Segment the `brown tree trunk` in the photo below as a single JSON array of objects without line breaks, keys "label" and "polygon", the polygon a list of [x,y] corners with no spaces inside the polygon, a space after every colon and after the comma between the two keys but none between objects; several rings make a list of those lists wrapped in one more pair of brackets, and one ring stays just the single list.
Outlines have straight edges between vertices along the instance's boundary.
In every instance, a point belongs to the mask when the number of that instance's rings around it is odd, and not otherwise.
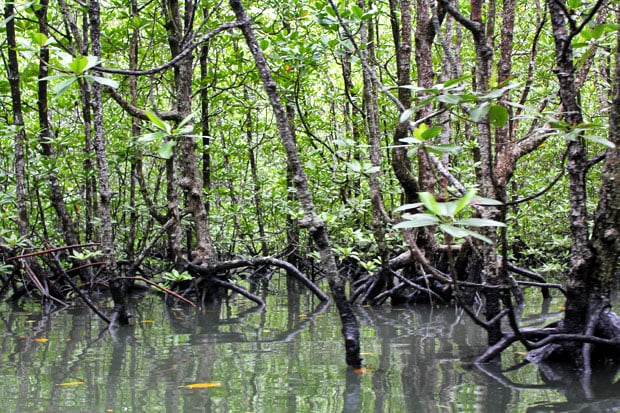
[{"label": "brown tree trunk", "polygon": [[[93,115],[93,141],[98,175],[99,197],[99,217],[101,221],[101,248],[105,264],[103,271],[105,278],[109,280],[111,293],[114,301],[114,313],[111,319],[112,325],[119,324],[127,324],[130,316],[127,312],[125,290],[122,282],[118,277],[118,272],[115,254],[114,241],[110,204],[112,196],[112,192],[110,187],[109,172],[104,131],[102,85],[93,81],[91,88],[92,94],[90,103]],[[98,0],[91,0],[88,12],[92,55],[101,58],[100,25],[100,5]],[[93,72],[96,77],[103,74],[95,69]]]},{"label": "brown tree trunk", "polygon": [[294,174],[293,180],[297,189],[297,198],[301,203],[304,210],[305,216],[301,224],[308,229],[320,253],[322,265],[327,277],[334,300],[338,309],[342,323],[342,331],[345,341],[346,361],[349,366],[359,367],[361,363],[358,323],[350,302],[348,301],[345,290],[345,279],[339,273],[334,255],[327,232],[326,223],[320,218],[316,212],[311,192],[308,186],[308,180],[298,155],[294,137],[270,70],[252,29],[251,22],[239,0],[230,0],[230,5],[235,14],[254,59],[274,113],[280,137],[286,152],[288,161]]}]

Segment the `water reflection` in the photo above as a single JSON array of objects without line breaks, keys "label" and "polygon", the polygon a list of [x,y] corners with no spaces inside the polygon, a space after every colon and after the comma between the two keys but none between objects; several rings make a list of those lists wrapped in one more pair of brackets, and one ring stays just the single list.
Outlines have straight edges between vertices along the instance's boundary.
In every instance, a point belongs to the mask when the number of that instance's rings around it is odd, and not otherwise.
[{"label": "water reflection", "polygon": [[[273,291],[262,294],[268,308],[259,310],[242,299],[220,306],[196,309],[184,306],[165,305],[159,296],[136,297],[133,303],[134,324],[109,332],[104,324],[85,308],[78,307],[56,312],[43,312],[34,302],[18,308],[0,304],[0,395],[4,412],[89,412],[93,411],[170,412],[421,412],[584,411],[585,406],[596,406],[597,411],[617,411],[620,405],[615,370],[593,375],[588,392],[579,391],[581,383],[554,383],[548,380],[559,373],[529,365],[520,369],[502,370],[498,364],[477,368],[470,363],[485,347],[485,336],[463,313],[454,307],[378,308],[358,308],[366,370],[363,375],[345,367],[338,316],[334,308],[319,303],[310,296],[286,293],[286,288],[270,285]],[[523,310],[522,322],[527,325],[541,325],[560,315],[557,308],[562,303],[540,304]],[[517,349],[504,355],[502,366],[517,365],[523,358]],[[204,388],[188,388],[192,383]]]}]

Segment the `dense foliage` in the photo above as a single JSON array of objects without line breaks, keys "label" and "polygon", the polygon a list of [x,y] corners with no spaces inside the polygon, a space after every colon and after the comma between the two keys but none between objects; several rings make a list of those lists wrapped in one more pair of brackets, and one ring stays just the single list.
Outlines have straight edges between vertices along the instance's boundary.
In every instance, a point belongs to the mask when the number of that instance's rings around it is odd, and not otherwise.
[{"label": "dense foliage", "polygon": [[[118,275],[142,273],[146,278],[185,285],[193,279],[184,270],[216,269],[221,262],[260,256],[283,258],[309,275],[321,260],[333,290],[339,277],[329,275],[329,258],[335,253],[341,273],[355,281],[353,298],[365,302],[413,302],[419,289],[428,287],[438,303],[452,299],[440,294],[457,279],[477,287],[508,284],[507,266],[538,281],[547,274],[584,281],[580,264],[596,217],[617,229],[617,218],[603,219],[599,193],[613,196],[615,189],[605,190],[604,159],[612,170],[616,138],[609,135],[614,95],[618,27],[614,2],[585,3],[579,0],[539,2],[451,1],[334,2],[330,1],[247,2],[250,26],[235,6],[211,1],[59,1],[49,5],[44,1],[16,4],[3,1],[2,56],[6,70],[0,78],[0,204],[0,234],[3,290],[42,285],[42,295],[65,299],[63,293],[46,286],[46,277],[67,277],[60,268],[76,270],[83,286],[96,284],[99,269],[115,291]],[[18,265],[27,253],[92,242],[100,244],[51,256]],[[487,307],[491,346],[502,334],[493,330],[502,297],[489,295]],[[609,293],[608,281],[592,280],[595,291]],[[238,280],[228,274],[218,285],[232,288]],[[270,78],[277,86],[280,102],[270,94]],[[277,115],[279,103],[288,118],[285,126]],[[324,242],[315,235],[325,227],[329,235]],[[427,281],[428,275],[442,284],[433,289]],[[311,200],[303,193],[306,176]],[[617,251],[607,260],[617,266]],[[265,57],[270,74],[259,64]],[[569,107],[573,97],[579,113]]]}]

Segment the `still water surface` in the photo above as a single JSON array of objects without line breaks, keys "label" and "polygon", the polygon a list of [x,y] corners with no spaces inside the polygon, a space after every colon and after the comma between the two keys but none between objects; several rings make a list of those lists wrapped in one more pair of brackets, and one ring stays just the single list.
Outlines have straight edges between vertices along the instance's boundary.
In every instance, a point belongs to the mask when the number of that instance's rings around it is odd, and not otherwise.
[{"label": "still water surface", "polygon": [[[547,387],[536,367],[529,365],[512,372],[485,371],[472,367],[469,362],[484,349],[484,333],[455,307],[361,308],[357,309],[362,331],[362,348],[366,371],[360,375],[345,366],[338,316],[333,305],[324,306],[311,296],[287,294],[285,286],[270,284],[266,309],[257,311],[243,298],[211,309],[164,304],[160,296],[149,294],[132,298],[133,325],[110,333],[103,322],[82,306],[44,314],[39,304],[30,302],[18,307],[0,303],[0,412],[410,412],[483,412],[620,411],[620,396],[610,384],[600,384],[586,399],[578,388],[563,382],[563,389]],[[538,326],[560,317],[561,299],[548,303],[538,303],[525,309],[522,316],[524,325]],[[516,346],[504,354],[503,367],[519,363],[523,357]],[[101,306],[112,305],[102,300]]]}]

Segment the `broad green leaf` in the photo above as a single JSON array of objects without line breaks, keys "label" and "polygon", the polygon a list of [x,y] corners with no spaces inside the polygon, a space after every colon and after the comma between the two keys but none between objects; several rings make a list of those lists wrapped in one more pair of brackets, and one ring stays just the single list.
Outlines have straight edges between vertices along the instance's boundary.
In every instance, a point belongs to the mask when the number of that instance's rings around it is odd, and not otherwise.
[{"label": "broad green leaf", "polygon": [[433,138],[437,136],[441,133],[442,129],[442,127],[440,126],[437,126],[429,128],[423,132],[421,136],[423,140],[428,140]]},{"label": "broad green leaf", "polygon": [[159,156],[164,159],[166,159],[166,160],[171,158],[173,154],[173,149],[176,145],[176,141],[168,141],[163,144],[158,151]]},{"label": "broad green leaf", "polygon": [[152,132],[154,133],[149,133],[141,135],[138,139],[138,142],[146,143],[158,140],[160,140],[168,136],[169,135],[164,132]]},{"label": "broad green leaf", "polygon": [[118,88],[119,84],[118,82],[112,79],[107,78],[98,76],[86,75],[82,76],[89,81],[97,82],[97,83],[116,89]]},{"label": "broad green leaf", "polygon": [[41,33],[34,33],[33,35],[33,39],[34,43],[40,47],[43,47],[46,43],[48,39],[48,38],[45,34]]},{"label": "broad green leaf", "polygon": [[88,64],[88,58],[85,56],[77,56],[70,62],[68,66],[74,74],[78,75],[83,73]]},{"label": "broad green leaf", "polygon": [[458,104],[462,102],[462,97],[461,95],[449,94],[443,94],[445,95],[441,95],[437,96],[437,100],[442,103],[454,105],[454,104]]},{"label": "broad green leaf", "polygon": [[456,224],[461,225],[476,227],[503,227],[506,225],[501,222],[489,219],[477,218],[469,218],[467,219],[463,219],[456,222]]},{"label": "broad green leaf", "polygon": [[404,214],[403,218],[406,219],[401,222],[394,225],[394,228],[400,229],[409,228],[413,228],[429,226],[435,225],[439,223],[440,219],[436,216],[431,214],[423,213],[417,214]]},{"label": "broad green leaf", "polygon": [[428,130],[428,126],[424,123],[422,123],[416,127],[413,131],[413,133],[414,137],[420,141],[424,141],[423,134]]},{"label": "broad green leaf", "polygon": [[457,204],[454,211],[455,215],[462,211],[465,208],[471,203],[475,196],[476,192],[473,188],[472,190],[470,190],[458,200]]},{"label": "broad green leaf", "polygon": [[364,14],[363,9],[360,7],[354,4],[351,7],[351,11],[354,16],[358,19],[361,20]]},{"label": "broad green leaf", "polygon": [[430,152],[432,152],[439,155],[446,153],[454,154],[458,154],[462,149],[460,146],[451,144],[440,144],[438,145],[429,145],[425,146],[425,149]]},{"label": "broad green leaf", "polygon": [[54,86],[53,91],[53,92],[56,96],[57,97],[61,95],[68,90],[71,85],[78,79],[76,76],[71,76],[59,83]]},{"label": "broad green leaf", "polygon": [[420,202],[416,202],[418,203],[409,204],[405,204],[393,210],[395,211],[393,212],[398,212],[410,209],[414,209],[424,205]]},{"label": "broad green leaf", "polygon": [[169,124],[165,122],[156,115],[150,111],[146,110],[145,113],[146,115],[154,126],[159,129],[167,133],[167,134],[171,134],[171,128]]},{"label": "broad green leaf", "polygon": [[507,109],[503,106],[499,105],[491,105],[489,109],[489,120],[492,125],[496,127],[503,127],[508,120],[509,116]]},{"label": "broad green leaf", "polygon": [[584,135],[583,137],[587,140],[594,142],[599,143],[608,147],[612,149],[616,148],[616,145],[612,142],[606,139],[599,136],[593,135]]},{"label": "broad green leaf", "polygon": [[353,162],[347,162],[346,164],[348,168],[354,172],[361,172],[362,168],[362,167],[359,161],[355,160],[351,161]]},{"label": "broad green leaf", "polygon": [[191,113],[191,114],[187,116],[178,124],[178,128],[181,128],[188,123],[193,120],[196,114],[195,113]]},{"label": "broad green leaf", "polygon": [[455,238],[462,238],[470,236],[481,240],[492,245],[492,241],[488,238],[474,231],[468,230],[463,228],[459,228],[448,224],[442,224],[438,227],[443,231]]},{"label": "broad green leaf", "polygon": [[419,192],[418,195],[420,200],[427,209],[434,214],[438,216],[442,216],[442,211],[440,207],[432,194],[428,192]]},{"label": "broad green leaf", "polygon": [[475,108],[471,110],[469,114],[470,118],[473,122],[479,122],[488,114],[490,107],[490,106],[489,102],[484,102]]}]

